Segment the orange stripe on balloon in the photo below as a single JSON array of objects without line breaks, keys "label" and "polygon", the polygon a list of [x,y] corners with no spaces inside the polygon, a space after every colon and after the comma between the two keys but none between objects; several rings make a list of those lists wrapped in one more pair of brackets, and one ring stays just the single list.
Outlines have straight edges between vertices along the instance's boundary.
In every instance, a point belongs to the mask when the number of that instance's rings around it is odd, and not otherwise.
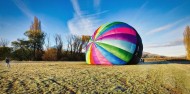
[{"label": "orange stripe on balloon", "polygon": [[91,64],[95,64],[93,57],[92,53],[93,55],[92,50],[93,49],[94,49],[92,45],[94,45],[94,43],[91,44],[90,53],[90,62]]}]

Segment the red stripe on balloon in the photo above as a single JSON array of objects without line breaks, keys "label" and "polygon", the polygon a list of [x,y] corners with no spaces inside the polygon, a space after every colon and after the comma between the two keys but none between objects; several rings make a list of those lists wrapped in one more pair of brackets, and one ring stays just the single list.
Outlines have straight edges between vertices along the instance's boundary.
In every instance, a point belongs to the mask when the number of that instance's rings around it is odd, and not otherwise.
[{"label": "red stripe on balloon", "polygon": [[95,64],[94,60],[93,55],[94,54],[92,50],[94,49],[93,45],[95,44],[93,43],[92,43],[90,51],[91,51],[90,56],[90,62],[91,64]]},{"label": "red stripe on balloon", "polygon": [[98,55],[100,55],[96,53],[97,49],[95,45],[96,44],[92,44],[93,49],[92,50],[93,56],[92,54],[95,64],[101,64],[100,60],[98,59]]}]

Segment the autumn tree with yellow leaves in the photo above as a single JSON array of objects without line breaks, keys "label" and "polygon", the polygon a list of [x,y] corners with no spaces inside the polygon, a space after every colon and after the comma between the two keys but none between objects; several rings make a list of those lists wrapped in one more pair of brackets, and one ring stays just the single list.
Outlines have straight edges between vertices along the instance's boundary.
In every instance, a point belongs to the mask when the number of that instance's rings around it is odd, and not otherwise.
[{"label": "autumn tree with yellow leaves", "polygon": [[30,29],[31,30],[26,31],[25,34],[28,38],[30,43],[30,45],[33,51],[33,59],[31,60],[40,60],[42,59],[43,51],[43,47],[45,38],[45,34],[46,33],[42,32],[41,27],[41,23],[36,16],[35,18],[34,16],[34,21],[31,26]]},{"label": "autumn tree with yellow leaves", "polygon": [[184,42],[186,50],[186,57],[189,61],[190,59],[190,27],[188,26],[187,26],[184,32]]}]

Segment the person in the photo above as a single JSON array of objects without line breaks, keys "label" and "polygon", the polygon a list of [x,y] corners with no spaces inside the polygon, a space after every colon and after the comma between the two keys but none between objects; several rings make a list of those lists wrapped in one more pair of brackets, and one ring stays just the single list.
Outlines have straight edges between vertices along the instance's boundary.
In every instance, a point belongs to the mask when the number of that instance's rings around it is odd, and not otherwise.
[{"label": "person", "polygon": [[9,65],[10,61],[8,57],[6,57],[5,62],[6,60],[7,67],[11,68],[10,67],[10,63]]},{"label": "person", "polygon": [[143,64],[144,63],[144,59],[142,59]]},{"label": "person", "polygon": [[139,60],[143,63],[144,63],[144,59],[142,58]]}]

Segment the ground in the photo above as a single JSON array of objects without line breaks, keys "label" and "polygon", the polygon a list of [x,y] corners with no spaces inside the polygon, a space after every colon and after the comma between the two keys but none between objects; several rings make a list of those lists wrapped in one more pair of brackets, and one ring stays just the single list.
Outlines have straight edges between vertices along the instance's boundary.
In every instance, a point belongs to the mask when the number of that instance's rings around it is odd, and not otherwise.
[{"label": "ground", "polygon": [[40,93],[40,94],[44,93],[73,94],[78,93],[76,94],[85,93],[91,94],[102,93],[134,93],[134,94],[138,93],[153,94],[153,93],[160,94],[190,94],[190,64],[181,64],[177,63],[167,64],[152,64],[148,63],[136,65],[114,66],[88,65],[83,62],[11,62],[11,68],[7,68],[5,63],[1,61],[0,66],[0,94],[9,93]]}]

